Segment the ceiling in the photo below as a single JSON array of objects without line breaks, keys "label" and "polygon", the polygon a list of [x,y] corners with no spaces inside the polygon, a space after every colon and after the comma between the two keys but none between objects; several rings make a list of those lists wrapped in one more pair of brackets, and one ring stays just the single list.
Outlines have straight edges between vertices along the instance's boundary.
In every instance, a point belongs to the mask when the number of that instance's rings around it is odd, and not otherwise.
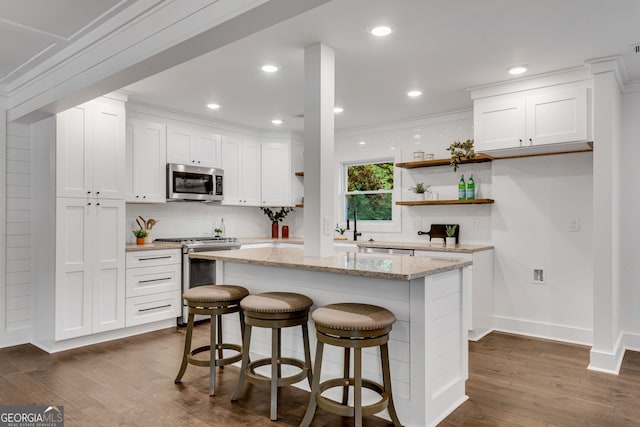
[{"label": "ceiling", "polygon": [[[640,81],[640,54],[631,53],[631,46],[640,42],[640,0],[334,0],[327,4],[217,50],[126,87],[131,102],[151,105],[256,129],[298,131],[303,130],[303,119],[292,117],[303,113],[304,48],[319,41],[331,46],[336,53],[336,104],[344,107],[344,112],[336,116],[336,129],[355,128],[471,108],[468,88],[514,79],[505,72],[510,65],[529,64],[528,76],[584,65],[585,60],[619,55],[623,57],[628,81]],[[0,0],[0,86],[15,85],[24,73],[35,69],[44,60],[55,55],[110,18],[137,2],[129,0]],[[374,38],[366,30],[380,22],[394,27],[394,33],[383,39]],[[277,64],[281,69],[275,74],[264,74],[259,67],[267,62]],[[424,92],[420,98],[409,99],[405,93],[414,87]],[[220,104],[220,110],[210,111],[204,105],[214,102]],[[285,122],[277,128],[271,124],[273,118],[281,118]]]}]

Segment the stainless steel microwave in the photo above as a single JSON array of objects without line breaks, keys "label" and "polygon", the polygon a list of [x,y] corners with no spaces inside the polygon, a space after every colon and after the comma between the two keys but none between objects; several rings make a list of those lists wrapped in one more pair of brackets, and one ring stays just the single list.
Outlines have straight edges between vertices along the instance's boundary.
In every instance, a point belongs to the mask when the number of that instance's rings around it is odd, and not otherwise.
[{"label": "stainless steel microwave", "polygon": [[223,200],[223,169],[169,163],[167,166],[167,201],[202,201],[211,202]]}]

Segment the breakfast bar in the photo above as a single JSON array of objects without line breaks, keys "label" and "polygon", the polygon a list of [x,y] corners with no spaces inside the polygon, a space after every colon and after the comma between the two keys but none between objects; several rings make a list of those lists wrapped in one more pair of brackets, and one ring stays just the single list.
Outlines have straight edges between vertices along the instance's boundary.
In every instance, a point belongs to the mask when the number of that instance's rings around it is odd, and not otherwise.
[{"label": "breakfast bar", "polygon": [[[282,248],[259,248],[239,250],[193,253],[192,258],[215,261],[216,284],[242,285],[253,293],[278,291],[303,293],[314,301],[313,309],[329,304],[345,302],[363,303],[381,306],[393,312],[397,320],[391,333],[389,343],[392,384],[395,404],[401,423],[406,426],[434,426],[466,400],[465,384],[468,374],[468,351],[464,304],[465,298],[465,270],[470,268],[471,261],[442,258],[400,256],[383,254],[340,253],[327,257],[305,257],[302,249]],[[303,353],[299,331],[291,328],[282,332],[283,354],[302,359]],[[377,382],[383,381],[377,348],[364,350],[363,363],[364,375]],[[322,374],[340,376],[342,372],[342,353],[337,349],[327,349]],[[251,357],[264,357],[269,354],[270,336],[264,331],[257,331],[252,338]],[[225,341],[241,343],[240,330],[234,321],[224,327]],[[311,328],[311,349],[315,348],[315,334]],[[308,390],[307,382],[301,382],[296,385]]]}]

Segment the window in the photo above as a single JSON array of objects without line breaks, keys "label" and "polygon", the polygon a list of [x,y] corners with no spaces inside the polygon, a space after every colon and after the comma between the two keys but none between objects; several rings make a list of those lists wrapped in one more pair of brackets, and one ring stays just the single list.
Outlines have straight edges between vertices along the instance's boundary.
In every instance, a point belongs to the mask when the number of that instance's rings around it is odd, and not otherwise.
[{"label": "window", "polygon": [[356,212],[358,221],[384,221],[389,222],[393,220],[394,163],[386,160],[381,162],[362,164],[344,164],[344,196],[345,218],[352,221]]}]

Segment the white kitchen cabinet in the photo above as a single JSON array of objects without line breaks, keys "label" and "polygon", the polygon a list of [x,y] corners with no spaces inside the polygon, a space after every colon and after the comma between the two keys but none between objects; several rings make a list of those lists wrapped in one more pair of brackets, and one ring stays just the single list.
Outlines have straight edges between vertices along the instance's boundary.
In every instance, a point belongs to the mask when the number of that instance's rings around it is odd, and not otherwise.
[{"label": "white kitchen cabinet", "polygon": [[128,119],[126,129],[126,154],[127,188],[125,198],[126,202],[149,203],[166,203],[166,125],[137,119]]},{"label": "white kitchen cabinet", "polygon": [[125,202],[121,200],[73,198],[57,198],[56,202],[55,319],[55,340],[62,340],[122,328],[125,324],[124,310],[125,294]]},{"label": "white kitchen cabinet", "polygon": [[181,252],[178,248],[169,250],[157,250],[128,252],[126,256],[126,327],[178,317],[181,315],[181,286],[182,275]]},{"label": "white kitchen cabinet", "polygon": [[469,253],[439,251],[435,249],[430,251],[414,250],[414,256],[463,259],[472,261],[473,265],[463,270],[463,283],[465,298],[464,305],[469,339],[475,342],[493,330],[494,292],[493,257],[493,250],[486,250]]},{"label": "white kitchen cabinet", "polygon": [[262,206],[293,206],[302,197],[301,192],[301,181],[295,177],[295,170],[302,170],[302,165],[295,164],[296,159],[302,159],[301,148],[295,144],[288,142],[263,142],[261,148],[262,152],[261,159],[262,179],[261,177],[262,189]]},{"label": "white kitchen cabinet", "polygon": [[58,197],[94,197],[116,199],[124,199],[125,187],[125,111],[124,102],[108,98],[99,98],[62,112],[56,116],[56,193]]},{"label": "white kitchen cabinet", "polygon": [[224,176],[223,185],[224,199],[222,204],[226,205],[245,206],[261,206],[261,166],[260,162],[261,156],[261,148],[258,142],[248,137],[240,138],[241,137],[222,136],[221,149],[222,162],[224,166]]},{"label": "white kitchen cabinet", "polygon": [[571,151],[588,148],[585,143],[590,139],[588,112],[588,88],[579,85],[549,88],[527,91],[523,93],[502,95],[478,99],[474,100],[474,143],[476,152],[484,152],[496,157],[521,154],[534,154],[557,151]]},{"label": "white kitchen cabinet", "polygon": [[169,125],[167,127],[167,150],[166,159],[168,163],[184,164],[198,166],[219,168],[221,165],[221,137],[206,129],[194,126],[190,127],[184,127]]}]

